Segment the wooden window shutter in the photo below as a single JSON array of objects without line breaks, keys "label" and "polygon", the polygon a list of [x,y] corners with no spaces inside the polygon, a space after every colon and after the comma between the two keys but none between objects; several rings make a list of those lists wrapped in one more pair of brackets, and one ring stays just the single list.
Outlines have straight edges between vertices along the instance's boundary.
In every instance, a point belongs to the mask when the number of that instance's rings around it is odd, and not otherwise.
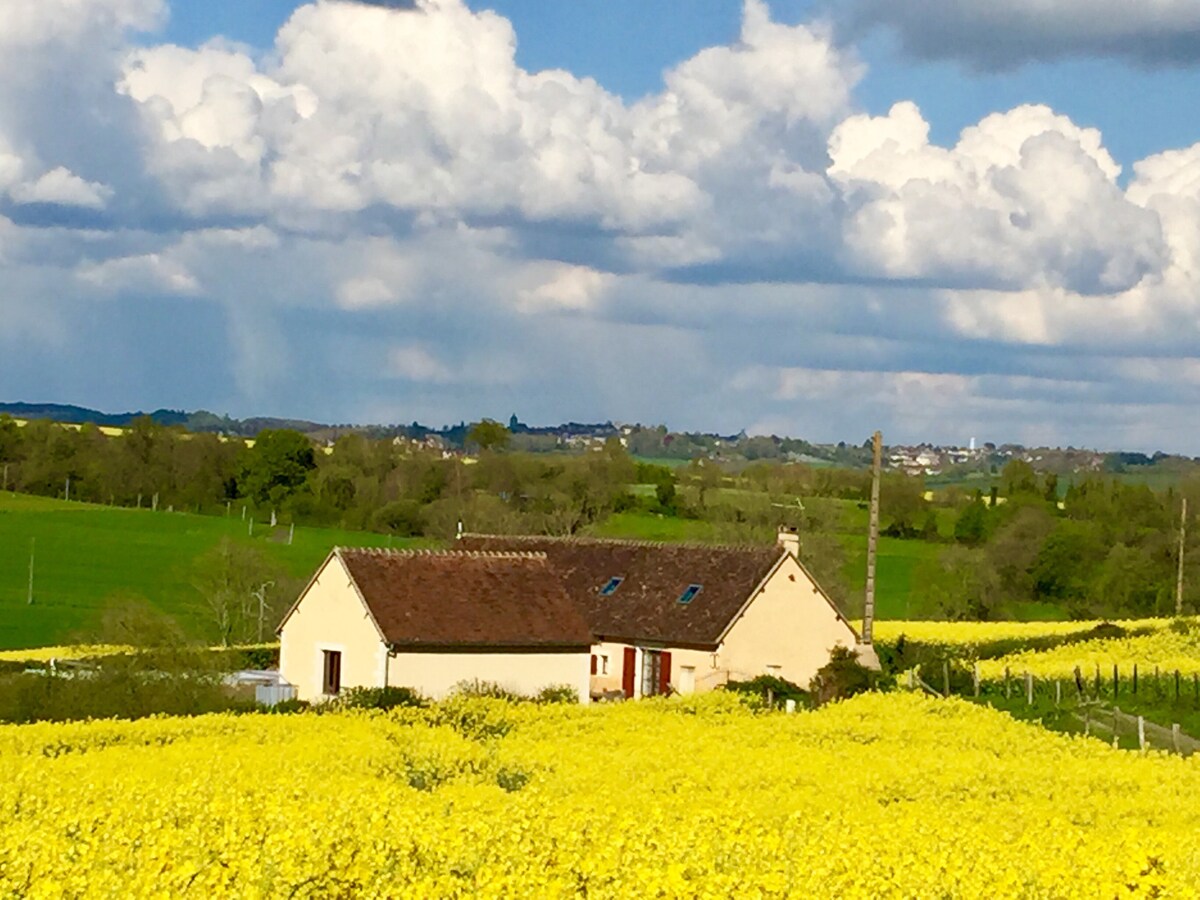
[{"label": "wooden window shutter", "polygon": [[590,674],[594,676],[597,674],[597,656],[593,653],[590,658]]},{"label": "wooden window shutter", "polygon": [[664,695],[668,693],[671,679],[671,653],[667,651],[662,651],[660,655],[659,687],[659,693]]},{"label": "wooden window shutter", "polygon": [[636,650],[631,647],[625,647],[623,655],[622,686],[625,697],[629,699],[634,698],[635,680]]}]

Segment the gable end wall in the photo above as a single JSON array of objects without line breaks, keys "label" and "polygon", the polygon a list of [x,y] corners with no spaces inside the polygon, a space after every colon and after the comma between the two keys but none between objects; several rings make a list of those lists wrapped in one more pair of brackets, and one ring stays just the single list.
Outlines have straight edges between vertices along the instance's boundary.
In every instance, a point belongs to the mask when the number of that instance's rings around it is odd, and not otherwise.
[{"label": "gable end wall", "polygon": [[805,687],[816,671],[828,661],[833,646],[856,647],[856,634],[827,602],[794,558],[789,556],[779,566],[729,630],[722,647],[722,664],[728,671],[730,680],[744,680],[768,673],[768,666],[779,666],[779,676]]},{"label": "gable end wall", "polygon": [[330,558],[300,599],[281,631],[280,671],[283,679],[297,687],[297,697],[311,701],[322,700],[323,650],[337,650],[342,652],[341,685],[343,689],[358,686],[378,687],[384,684],[386,651],[375,626],[357,593],[341,560],[335,555]]}]

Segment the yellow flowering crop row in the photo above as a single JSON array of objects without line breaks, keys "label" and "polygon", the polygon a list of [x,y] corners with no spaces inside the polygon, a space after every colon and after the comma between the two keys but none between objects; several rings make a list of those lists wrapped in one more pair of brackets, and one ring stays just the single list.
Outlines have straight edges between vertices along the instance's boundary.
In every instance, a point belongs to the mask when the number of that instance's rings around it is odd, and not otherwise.
[{"label": "yellow flowering crop row", "polygon": [[[126,645],[82,644],[33,648],[29,649],[0,651],[0,661],[31,662],[48,662],[52,659],[63,660],[95,659],[100,657],[133,653],[138,652],[138,648]],[[208,649],[216,651],[224,649],[241,650],[266,649],[277,647],[277,643],[237,645],[229,648],[212,647]]]},{"label": "yellow flowering crop row", "polygon": [[286,716],[235,716],[0,727],[0,896],[34,897],[579,897],[1189,897],[1199,883],[1200,768],[1181,758],[1115,751],[1098,742],[1053,734],[965,702],[894,694],[865,696],[812,713],[758,714],[722,695],[587,708],[510,706],[494,701],[460,699],[430,711]]},{"label": "yellow flowering crop row", "polygon": [[1179,672],[1188,677],[1200,673],[1200,629],[1182,634],[1163,628],[1150,634],[1133,635],[1121,638],[1096,639],[1065,645],[1047,650],[1017,652],[979,663],[981,678],[1001,678],[1006,668],[1015,676],[1027,672],[1039,678],[1072,678],[1076,666],[1080,667],[1083,677],[1090,678],[1098,665],[1104,677],[1110,677],[1114,663],[1128,677],[1135,663],[1143,676],[1151,675],[1156,667],[1163,673]]},{"label": "yellow flowering crop row", "polygon": [[[1087,633],[1102,623],[1098,621],[1049,621],[1027,622],[998,621],[992,622],[957,621],[915,621],[886,620],[875,622],[873,628],[874,638],[881,641],[893,641],[904,635],[907,639],[926,644],[938,644],[967,651],[979,645],[1001,641],[1059,637]],[[1159,629],[1166,628],[1171,620],[1165,619],[1142,619],[1138,620],[1120,620],[1113,623],[1129,630]]]},{"label": "yellow flowering crop row", "polygon": [[54,646],[29,649],[0,651],[0,661],[10,661],[47,662],[52,659],[71,660],[99,657],[133,652],[133,648],[125,646],[92,644],[88,645]]}]

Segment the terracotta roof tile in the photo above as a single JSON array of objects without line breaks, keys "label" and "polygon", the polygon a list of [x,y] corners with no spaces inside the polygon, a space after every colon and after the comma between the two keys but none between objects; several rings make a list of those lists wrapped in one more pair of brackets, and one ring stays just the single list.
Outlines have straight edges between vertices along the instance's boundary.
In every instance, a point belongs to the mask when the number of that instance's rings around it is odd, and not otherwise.
[{"label": "terracotta roof tile", "polygon": [[587,647],[594,640],[577,607],[569,600],[559,576],[548,567],[546,555],[521,548],[525,552],[476,552],[384,551],[341,548],[335,552],[345,565],[388,643],[409,648],[474,647]]},{"label": "terracotta roof tile", "polygon": [[[455,545],[467,550],[530,550],[547,553],[549,564],[561,577],[570,598],[575,602],[593,633],[602,638],[639,640],[700,647],[715,646],[722,634],[783,554],[777,546],[738,547],[594,539],[517,536],[466,535]],[[702,587],[690,602],[682,605],[678,600],[693,583]],[[599,592],[612,578],[624,579],[608,596]]]}]

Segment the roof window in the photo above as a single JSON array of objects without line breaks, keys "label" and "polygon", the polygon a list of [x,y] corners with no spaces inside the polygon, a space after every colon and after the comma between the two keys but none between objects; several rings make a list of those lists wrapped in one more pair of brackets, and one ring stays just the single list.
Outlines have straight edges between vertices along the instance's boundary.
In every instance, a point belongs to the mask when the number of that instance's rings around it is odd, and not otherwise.
[{"label": "roof window", "polygon": [[698,584],[690,584],[684,591],[678,599],[678,603],[686,605],[690,603],[702,589],[702,586]]},{"label": "roof window", "polygon": [[609,596],[613,594],[624,580],[624,577],[612,577],[602,588],[601,586],[599,593],[603,596]]}]

